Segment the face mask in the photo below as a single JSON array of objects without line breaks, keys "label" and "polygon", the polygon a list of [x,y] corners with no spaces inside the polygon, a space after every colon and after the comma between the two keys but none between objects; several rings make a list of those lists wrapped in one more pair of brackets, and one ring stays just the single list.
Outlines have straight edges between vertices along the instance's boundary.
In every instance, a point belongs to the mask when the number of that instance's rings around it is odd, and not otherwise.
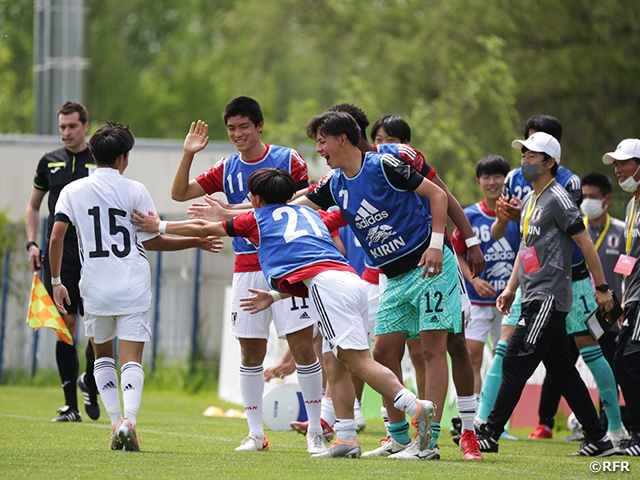
[{"label": "face mask", "polygon": [[589,219],[594,219],[598,218],[605,212],[605,208],[603,205],[604,199],[601,200],[597,199],[592,199],[588,198],[583,200],[580,208],[584,214]]},{"label": "face mask", "polygon": [[540,169],[541,164],[536,164],[522,163],[521,168],[523,176],[528,182],[533,182],[540,178],[543,175],[537,171]]},{"label": "face mask", "polygon": [[619,182],[620,187],[625,191],[631,193],[635,192],[639,185],[640,185],[640,181],[638,181],[634,180],[634,177],[640,169],[640,164],[634,173],[634,174],[622,182]]}]

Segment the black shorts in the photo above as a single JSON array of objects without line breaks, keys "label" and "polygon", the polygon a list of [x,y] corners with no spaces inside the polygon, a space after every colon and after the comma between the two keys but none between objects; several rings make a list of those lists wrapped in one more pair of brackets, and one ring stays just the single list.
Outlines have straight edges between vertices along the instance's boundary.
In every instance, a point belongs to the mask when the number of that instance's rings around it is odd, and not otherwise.
[{"label": "black shorts", "polygon": [[[71,314],[77,313],[84,316],[84,310],[79,288],[79,284],[81,273],[81,264],[79,254],[77,240],[64,239],[64,249],[61,272],[61,281],[67,289],[71,303],[67,308],[67,312]],[[44,252],[44,275],[43,282],[49,294],[53,297],[51,282],[51,273],[48,255],[49,253],[49,243],[48,240]]]}]

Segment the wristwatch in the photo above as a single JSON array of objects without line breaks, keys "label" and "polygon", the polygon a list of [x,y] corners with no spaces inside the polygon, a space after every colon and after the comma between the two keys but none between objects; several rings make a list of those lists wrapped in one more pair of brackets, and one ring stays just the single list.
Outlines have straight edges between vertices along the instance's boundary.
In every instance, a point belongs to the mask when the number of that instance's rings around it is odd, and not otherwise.
[{"label": "wristwatch", "polygon": [[26,243],[26,247],[27,251],[29,250],[31,246],[37,246],[35,247],[39,248],[37,243],[33,241],[30,241]]},{"label": "wristwatch", "polygon": [[602,284],[595,287],[596,290],[602,292],[608,292],[609,290],[609,285],[605,283]]}]

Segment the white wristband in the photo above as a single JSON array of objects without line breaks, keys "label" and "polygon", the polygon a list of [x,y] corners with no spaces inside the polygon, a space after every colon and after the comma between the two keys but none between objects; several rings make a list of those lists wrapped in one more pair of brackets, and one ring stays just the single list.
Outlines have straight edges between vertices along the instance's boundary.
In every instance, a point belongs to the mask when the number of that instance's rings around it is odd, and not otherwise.
[{"label": "white wristband", "polygon": [[271,290],[269,293],[271,296],[274,302],[274,303],[278,301],[282,298],[280,293],[279,292],[275,290]]},{"label": "white wristband", "polygon": [[165,221],[160,221],[158,227],[158,232],[161,234],[166,234],[167,223],[169,222]]},{"label": "white wristband", "polygon": [[442,250],[444,242],[444,233],[440,233],[432,232],[431,235],[431,239],[430,243],[429,248],[433,248],[437,249]]},{"label": "white wristband", "polygon": [[479,241],[475,235],[474,236],[469,238],[465,239],[465,243],[468,249],[474,246],[479,245]]},{"label": "white wristband", "polygon": [[56,285],[60,285],[61,283],[61,278],[59,277],[51,277],[51,284],[52,286]]}]

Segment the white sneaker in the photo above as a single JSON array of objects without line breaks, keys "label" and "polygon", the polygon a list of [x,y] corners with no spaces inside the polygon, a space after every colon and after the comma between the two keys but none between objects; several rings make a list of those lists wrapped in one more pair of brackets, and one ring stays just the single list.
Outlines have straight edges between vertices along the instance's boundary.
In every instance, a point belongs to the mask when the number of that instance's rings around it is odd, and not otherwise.
[{"label": "white sneaker", "polygon": [[236,451],[268,451],[270,446],[266,437],[260,437],[248,435],[245,439],[242,440],[241,445],[235,448]]},{"label": "white sneaker", "polygon": [[391,455],[387,458],[394,459],[421,460],[440,460],[439,447],[437,446],[432,449],[419,450],[419,440],[415,440],[417,441],[412,442],[408,447],[397,453]]},{"label": "white sneaker", "polygon": [[607,431],[607,438],[613,443],[614,447],[618,447],[621,441],[630,439],[630,436],[623,425],[619,429],[612,431]]},{"label": "white sneaker", "polygon": [[322,434],[317,433],[312,435],[306,434],[307,445],[307,449],[308,453],[315,454],[322,453],[328,450],[328,443]]},{"label": "white sneaker", "polygon": [[365,452],[361,455],[364,457],[388,457],[392,455],[400,452],[408,448],[412,443],[404,444],[397,442],[394,438],[390,438],[383,442],[380,447],[370,451]]}]

